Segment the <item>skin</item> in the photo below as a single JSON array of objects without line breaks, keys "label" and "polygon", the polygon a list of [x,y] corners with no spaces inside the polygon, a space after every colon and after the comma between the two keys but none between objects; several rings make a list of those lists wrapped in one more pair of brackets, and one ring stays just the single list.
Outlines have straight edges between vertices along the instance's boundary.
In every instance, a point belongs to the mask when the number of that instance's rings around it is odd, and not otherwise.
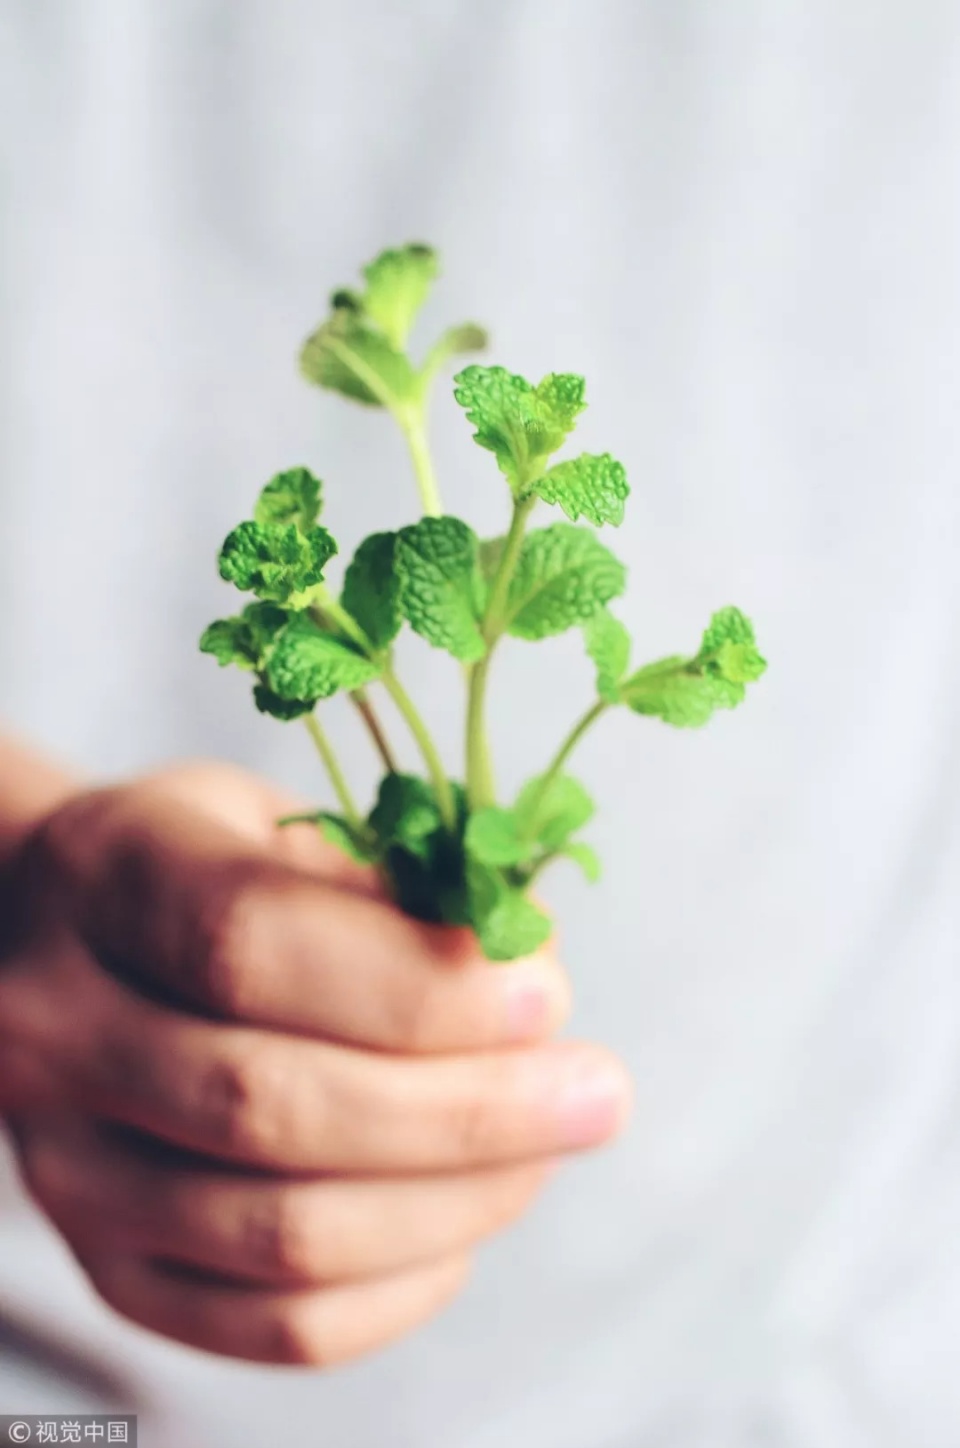
[{"label": "skin", "polygon": [[327,1367],[378,1349],[435,1315],[465,1285],[476,1245],[513,1223],[532,1205],[557,1160],[614,1136],[630,1109],[630,1083],[619,1060],[599,1045],[551,1039],[570,1011],[570,988],[552,950],[505,968],[481,959],[469,933],[412,923],[385,900],[373,873],[353,864],[305,827],[277,830],[274,819],[303,805],[242,771],[216,764],[181,766],[113,788],[83,791],[37,757],[3,745],[0,761],[0,1101],[27,1189],[64,1238],[99,1293],[116,1311],[147,1328],[206,1351],[262,1362]]}]

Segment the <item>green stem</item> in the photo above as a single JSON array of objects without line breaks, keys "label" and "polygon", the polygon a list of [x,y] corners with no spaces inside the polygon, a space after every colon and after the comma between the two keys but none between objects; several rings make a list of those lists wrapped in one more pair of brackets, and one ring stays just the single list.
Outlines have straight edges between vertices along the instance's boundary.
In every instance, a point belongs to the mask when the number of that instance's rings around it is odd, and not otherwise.
[{"label": "green stem", "polygon": [[466,769],[468,796],[471,808],[476,809],[494,805],[496,798],[495,784],[485,722],[486,693],[493,650],[502,633],[509,589],[522,547],[526,522],[535,504],[535,497],[515,502],[510,528],[492,584],[482,626],[488,652],[469,670],[466,733]]},{"label": "green stem", "polygon": [[398,767],[378,716],[364,689],[358,689],[350,693],[351,701],[361,716],[384,766],[389,773],[398,773]]},{"label": "green stem", "polygon": [[304,721],[324,765],[345,817],[353,827],[359,830],[363,830],[363,821],[346,779],[335,755],[327,735],[314,714],[308,714]]},{"label": "green stem", "polygon": [[493,579],[482,626],[482,630],[489,647],[493,647],[503,630],[505,609],[510,585],[522,547],[526,523],[537,501],[535,497],[515,502],[512,519],[498,566]]},{"label": "green stem", "polygon": [[524,834],[531,836],[535,833],[539,813],[553,783],[562,770],[570,755],[586,733],[610,705],[604,700],[600,699],[595,702],[575,724],[561,745],[547,769],[540,777],[540,781],[530,798],[528,809],[528,824]]},{"label": "green stem", "polygon": [[[367,655],[372,655],[374,651],[368,638],[352,618],[337,602],[323,583],[312,589],[312,601],[308,609],[319,625],[328,631],[337,630],[343,633]],[[396,763],[380,722],[364,689],[360,688],[350,692],[350,699],[360,715],[385,766],[389,772],[397,772]]]},{"label": "green stem", "polygon": [[557,852],[544,852],[529,868],[525,873],[520,884],[520,888],[527,889],[535,882],[545,868],[551,864],[557,857]]},{"label": "green stem", "polygon": [[394,414],[406,439],[419,491],[424,515],[442,516],[443,508],[435,475],[426,432],[423,405],[395,410]]},{"label": "green stem", "polygon": [[[445,824],[453,833],[457,825],[457,809],[451,786],[438,751],[422,718],[409,696],[394,673],[388,655],[377,652],[361,628],[331,595],[323,584],[314,591],[314,601],[311,607],[316,613],[318,621],[324,626],[332,624],[348,636],[360,649],[377,662],[381,669],[380,679],[411,731],[422,755],[436,793],[438,806]],[[390,772],[397,772],[394,764]]]},{"label": "green stem", "polygon": [[310,590],[309,610],[319,625],[327,630],[336,629],[345,635],[365,654],[372,657],[375,651],[368,637],[352,617],[335,599],[325,584],[321,583]]},{"label": "green stem", "polygon": [[479,809],[495,804],[496,793],[491,754],[485,724],[485,699],[491,656],[489,652],[469,670],[466,727],[466,770],[468,797],[471,809]]},{"label": "green stem", "polygon": [[368,367],[361,357],[339,339],[327,338],[326,346],[371,392],[396,419],[407,440],[421,497],[424,513],[439,517],[443,510],[434,473],[425,430],[425,394],[416,402],[400,402],[385,385],[374,369]]},{"label": "green stem", "polygon": [[457,809],[452,789],[439,753],[421,716],[389,664],[384,664],[381,681],[409,728],[421,752],[436,795],[438,807],[445,825],[451,832],[455,832],[457,825]]},{"label": "green stem", "polygon": [[328,335],[325,341],[326,348],[350,371],[360,380],[387,410],[395,410],[398,405],[397,400],[374,369],[368,366],[361,356],[343,341]]}]

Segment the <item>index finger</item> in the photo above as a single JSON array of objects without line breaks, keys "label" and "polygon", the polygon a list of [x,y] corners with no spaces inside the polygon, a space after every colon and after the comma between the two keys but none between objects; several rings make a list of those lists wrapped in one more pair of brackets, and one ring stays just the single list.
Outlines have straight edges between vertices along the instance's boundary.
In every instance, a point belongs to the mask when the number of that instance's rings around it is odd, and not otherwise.
[{"label": "index finger", "polygon": [[346,888],[283,861],[216,820],[175,800],[138,797],[135,791],[106,791],[63,815],[51,842],[76,927],[93,953],[129,979],[216,1017],[397,1051],[456,1051],[532,1039],[556,1029],[569,1011],[570,988],[551,948],[504,968],[484,960],[470,931],[422,924],[371,893]]}]

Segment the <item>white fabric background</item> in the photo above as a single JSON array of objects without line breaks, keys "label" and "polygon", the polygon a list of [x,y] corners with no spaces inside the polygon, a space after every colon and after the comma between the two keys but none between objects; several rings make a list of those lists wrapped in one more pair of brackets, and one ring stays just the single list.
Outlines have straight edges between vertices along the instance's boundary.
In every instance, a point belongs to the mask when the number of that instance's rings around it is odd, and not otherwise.
[{"label": "white fabric background", "polygon": [[[202,1424],[208,1448],[308,1442],[366,1448],[953,1448],[959,1438],[960,1134],[958,513],[960,328],[960,14],[954,5],[772,0],[538,0],[325,4],[310,0],[1,0],[2,204],[0,706],[8,719],[95,774],[134,770],[180,754],[224,754],[308,791],[319,786],[306,740],[252,712],[244,685],[195,653],[199,629],[230,602],[212,564],[217,545],[272,471],[305,461],[326,479],[345,553],[371,527],[409,521],[416,509],[401,447],[385,421],[302,385],[292,358],[331,290],[384,245],[422,236],[440,246],[446,267],[423,329],[474,316],[494,329],[492,358],[535,377],[552,368],[584,371],[591,399],[577,442],[624,459],[634,491],[617,547],[633,568],[625,615],[647,656],[690,647],[714,606],[735,601],[753,615],[772,668],[744,709],[690,735],[619,717],[585,746],[578,769],[605,804],[593,834],[608,867],[597,892],[557,877],[577,1030],[621,1051],[637,1080],[638,1110],[622,1141],[567,1168],[524,1223],[483,1250],[470,1288],[440,1320],[384,1353],[328,1375],[296,1375],[216,1362],[120,1325],[94,1302],[42,1224],[14,1211],[0,1237],[1,1289],[105,1343]],[[496,736],[506,786],[535,769],[590,685],[573,638],[499,660]],[[444,390],[434,412],[447,505],[492,532],[504,516],[498,476]],[[411,647],[408,676],[418,695],[456,680],[446,660]],[[372,779],[369,753],[333,705],[337,736],[356,776]],[[9,1411],[49,1405],[40,1388],[0,1384]],[[433,697],[433,715],[450,758],[458,740],[452,703]]]}]

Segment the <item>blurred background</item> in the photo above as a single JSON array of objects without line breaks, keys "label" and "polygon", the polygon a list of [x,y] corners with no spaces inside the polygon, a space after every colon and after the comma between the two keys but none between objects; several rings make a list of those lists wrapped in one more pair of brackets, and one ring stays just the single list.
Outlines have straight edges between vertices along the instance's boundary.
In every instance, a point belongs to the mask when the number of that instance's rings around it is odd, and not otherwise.
[{"label": "blurred background", "polygon": [[[62,1247],[9,1183],[0,1226],[0,1299],[86,1348],[210,1448],[311,1441],[375,1448],[947,1448],[959,1440],[960,980],[958,976],[960,467],[960,12],[955,5],[772,0],[487,0],[352,0],[0,0],[0,709],[7,723],[97,779],[126,775],[184,755],[227,757],[319,799],[323,786],[304,731],[256,715],[245,680],[197,653],[200,630],[234,604],[215,567],[217,547],[273,472],[306,463],[326,482],[329,522],[347,558],[366,531],[412,521],[418,509],[407,457],[388,419],[305,385],[295,355],[337,288],[385,246],[421,239],[438,246],[444,267],[417,336],[470,317],[491,328],[490,359],[535,379],[551,369],[583,372],[590,400],[575,442],[622,459],[633,487],[625,524],[609,541],[632,570],[621,611],[642,658],[694,650],[712,609],[735,602],[753,618],[770,669],[742,709],[695,733],[616,716],[586,742],[576,769],[602,803],[590,835],[606,865],[599,887],[559,873],[548,887],[576,997],[573,1032],[607,1041],[631,1066],[639,1103],[625,1138],[565,1168],[524,1222],[484,1248],[468,1290],[439,1320],[383,1353],[324,1376],[216,1362],[124,1325],[96,1302]],[[515,641],[497,658],[493,734],[505,790],[535,772],[588,698],[592,675],[571,635],[536,648]],[[505,488],[443,383],[432,410],[437,463],[447,507],[490,534],[503,528]],[[404,674],[454,761],[460,733],[456,665],[419,643],[402,647]],[[43,1373],[0,1344],[0,1412],[80,1406],[81,1389],[62,1365]],[[326,717],[357,787],[373,789],[376,763],[339,700]]]}]

